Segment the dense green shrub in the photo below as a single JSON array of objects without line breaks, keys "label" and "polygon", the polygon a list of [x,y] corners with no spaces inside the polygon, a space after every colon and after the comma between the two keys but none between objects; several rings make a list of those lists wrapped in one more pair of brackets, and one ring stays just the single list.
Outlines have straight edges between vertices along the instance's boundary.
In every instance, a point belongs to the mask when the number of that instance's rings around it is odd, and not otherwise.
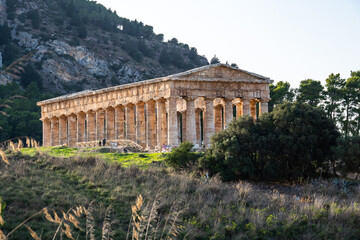
[{"label": "dense green shrub", "polygon": [[182,142],[179,147],[175,148],[174,147],[170,153],[166,155],[165,162],[170,166],[176,169],[182,169],[187,167],[195,163],[197,159],[202,155],[193,151],[194,144],[190,142]]},{"label": "dense green shrub", "polygon": [[212,139],[212,144],[207,155],[200,160],[200,166],[212,175],[219,173],[224,181],[231,181],[241,179],[295,180],[316,177],[321,167],[323,172],[328,172],[330,165],[328,160],[331,156],[331,148],[336,145],[336,140],[339,134],[334,123],[326,117],[326,113],[320,109],[312,107],[306,104],[296,103],[285,103],[277,107],[272,113],[262,115],[256,122],[250,117],[244,117],[232,122],[227,129],[216,134]]},{"label": "dense green shrub", "polygon": [[344,175],[347,173],[359,173],[360,171],[360,136],[352,136],[350,137],[342,137],[338,139],[336,148],[334,148],[335,150],[335,156],[336,164],[335,169],[337,170]]}]

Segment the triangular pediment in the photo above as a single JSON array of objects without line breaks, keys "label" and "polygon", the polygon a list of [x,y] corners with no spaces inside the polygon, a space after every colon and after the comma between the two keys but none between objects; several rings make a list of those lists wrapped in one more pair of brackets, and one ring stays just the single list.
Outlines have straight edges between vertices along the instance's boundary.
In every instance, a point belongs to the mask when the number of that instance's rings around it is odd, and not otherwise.
[{"label": "triangular pediment", "polygon": [[184,72],[168,76],[169,79],[177,80],[189,80],[194,81],[198,80],[219,81],[227,81],[244,82],[250,81],[265,82],[269,83],[274,82],[269,78],[265,77],[258,74],[253,73],[237,68],[235,68],[225,64],[212,64],[214,65],[209,65],[194,69]]}]

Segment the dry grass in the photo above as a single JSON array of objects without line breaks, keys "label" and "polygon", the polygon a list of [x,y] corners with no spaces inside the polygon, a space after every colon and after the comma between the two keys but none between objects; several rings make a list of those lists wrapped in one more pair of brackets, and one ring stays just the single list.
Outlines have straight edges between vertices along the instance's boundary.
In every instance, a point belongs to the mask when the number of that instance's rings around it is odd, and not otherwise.
[{"label": "dry grass", "polygon": [[[63,217],[51,215],[51,219],[57,222],[62,219],[66,222],[58,233],[71,233],[73,238],[83,229],[86,233],[82,236],[87,239],[125,239],[127,234],[129,239],[249,239],[257,238],[286,239],[356,239],[360,234],[359,228],[360,220],[360,187],[358,183],[345,187],[334,180],[316,180],[303,185],[291,186],[276,184],[271,185],[245,182],[230,184],[223,183],[215,178],[201,178],[189,176],[185,173],[180,174],[156,167],[151,167],[145,171],[133,167],[125,169],[115,164],[108,164],[101,159],[80,157],[63,159],[46,156],[27,157],[16,154],[9,157],[11,165],[6,168],[1,167],[0,186],[0,195],[8,196],[9,192],[1,184],[13,184],[23,191],[18,184],[27,185],[24,179],[32,178],[28,185],[32,186],[33,192],[42,187],[40,180],[46,178],[48,186],[41,195],[36,194],[28,196],[30,207],[33,211],[38,206],[47,202],[50,206],[65,209],[67,205],[88,204],[86,219],[78,220],[80,212],[76,207],[70,214],[62,213]],[[53,186],[65,188],[62,193],[34,204],[34,198],[44,199],[44,195],[53,194]],[[16,200],[6,199],[9,209],[16,209]],[[32,229],[38,233],[39,230],[32,225]],[[71,216],[79,221],[70,221]],[[70,188],[76,188],[76,192],[71,192]],[[10,219],[11,214],[5,218]]]}]

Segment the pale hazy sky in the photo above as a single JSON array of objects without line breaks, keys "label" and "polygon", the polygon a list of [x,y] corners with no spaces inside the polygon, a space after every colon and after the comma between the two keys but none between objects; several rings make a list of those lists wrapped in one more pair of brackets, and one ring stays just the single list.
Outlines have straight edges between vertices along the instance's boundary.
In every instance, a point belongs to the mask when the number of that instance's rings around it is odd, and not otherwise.
[{"label": "pale hazy sky", "polygon": [[176,37],[180,42],[187,43],[191,47],[196,47],[200,55],[204,55],[210,60],[214,54],[223,62],[237,63],[240,68],[269,77],[276,81],[289,81],[293,87],[298,87],[300,81],[309,78],[324,81],[330,73],[340,73],[343,78],[348,78],[351,70],[360,70],[360,0],[217,0],[184,0],[180,1],[160,0],[98,0],[97,2],[117,12],[119,16],[131,19],[141,21],[145,24],[153,26],[156,34],[163,33],[166,40]]}]

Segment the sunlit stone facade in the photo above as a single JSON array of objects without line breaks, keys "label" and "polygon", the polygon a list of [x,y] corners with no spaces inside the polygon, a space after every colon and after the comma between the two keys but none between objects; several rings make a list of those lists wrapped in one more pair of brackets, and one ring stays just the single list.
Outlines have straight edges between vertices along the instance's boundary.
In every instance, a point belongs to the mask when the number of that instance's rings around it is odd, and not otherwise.
[{"label": "sunlit stone facade", "polygon": [[225,128],[232,119],[244,115],[250,115],[255,119],[258,115],[268,111],[269,91],[269,85],[273,81],[265,77],[223,64],[215,64],[198,68],[181,73],[159,78],[92,91],[85,91],[42,101],[37,104],[41,107],[41,119],[43,123],[43,146],[67,145],[71,147],[78,146],[85,142],[96,142],[100,139],[107,139],[108,142],[125,139],[135,142],[145,149],[162,149],[163,145],[177,146],[184,141],[189,141],[194,143],[196,147],[207,147],[210,143],[210,137],[217,132]]}]

